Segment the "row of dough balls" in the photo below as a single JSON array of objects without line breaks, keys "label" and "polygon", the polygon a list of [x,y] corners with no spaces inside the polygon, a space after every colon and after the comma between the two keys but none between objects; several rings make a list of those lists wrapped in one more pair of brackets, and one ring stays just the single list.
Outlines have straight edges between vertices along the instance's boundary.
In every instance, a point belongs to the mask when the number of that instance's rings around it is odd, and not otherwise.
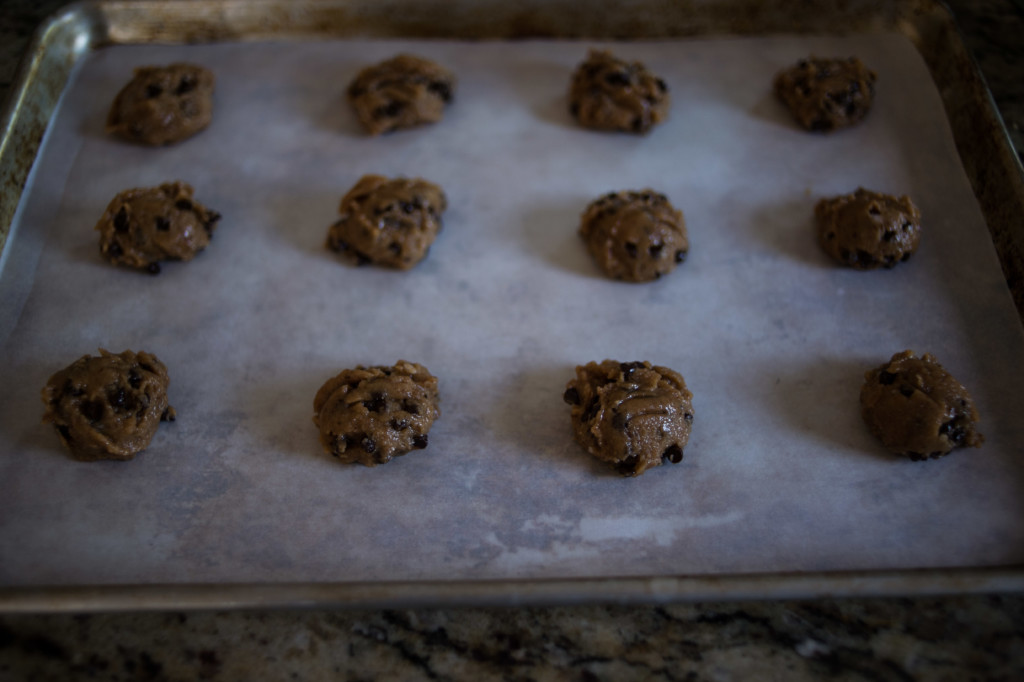
[{"label": "row of dough balls", "polygon": [[[107,118],[107,131],[133,142],[156,146],[178,143],[206,128],[212,120],[214,76],[206,67],[178,62],[165,67],[149,66],[136,69],[133,78],[116,96]],[[569,112],[581,126],[598,130],[646,133],[667,117],[670,104],[669,86],[640,62],[623,61],[608,51],[591,50],[588,56],[573,72],[569,92]],[[414,55],[402,54],[362,70],[347,88],[348,97],[364,129],[372,135],[438,122],[454,95],[457,80],[451,71],[429,60]],[[876,74],[856,58],[824,59],[811,57],[776,75],[772,89],[802,127],[814,131],[830,131],[856,124],[866,116],[872,105]]]},{"label": "row of dough balls", "polygon": [[[408,270],[424,259],[443,225],[442,216],[448,205],[442,188],[425,180],[366,175],[341,198],[338,220],[329,227],[326,247],[358,265],[370,264]],[[596,264],[610,278],[635,282],[655,281],[686,260],[690,246],[685,220],[664,194],[647,189],[612,192],[591,202],[581,214],[579,232]],[[119,193],[109,204],[95,227],[100,234],[100,254],[113,264],[159,274],[162,260],[190,260],[207,247],[221,215],[196,201],[192,187],[180,181],[149,188],[136,188]],[[838,262],[858,269],[890,268],[910,258],[920,245],[920,211],[907,196],[895,197],[859,188],[855,193],[819,200],[814,209],[819,245]]]},{"label": "row of dough balls", "polygon": [[[643,362],[605,360],[575,367],[575,377],[569,380],[562,398],[569,406],[574,437],[583,448],[624,476],[636,476],[665,462],[680,463],[694,422],[693,397],[681,375],[672,369]],[[176,415],[167,398],[169,379],[166,367],[152,354],[127,350],[115,355],[101,349],[99,356],[86,355],[50,377],[41,394],[46,407],[43,422],[53,424],[60,439],[78,461],[129,460],[148,446],[161,421],[173,421]],[[314,420],[324,450],[342,462],[374,466],[428,445],[430,428],[440,416],[439,380],[420,364],[400,360],[393,366],[361,366],[344,370],[327,380],[314,396]],[[916,460],[942,457],[958,447],[979,447],[984,439],[976,428],[979,417],[967,390],[928,353],[918,357],[910,350],[895,354],[888,362],[867,372],[860,396],[862,418],[870,431],[889,450]]]}]

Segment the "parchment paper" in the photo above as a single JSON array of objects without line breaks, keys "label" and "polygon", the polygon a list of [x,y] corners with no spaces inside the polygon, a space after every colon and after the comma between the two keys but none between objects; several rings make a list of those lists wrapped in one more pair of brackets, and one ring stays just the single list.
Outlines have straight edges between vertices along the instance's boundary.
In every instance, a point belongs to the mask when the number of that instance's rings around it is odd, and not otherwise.
[{"label": "parchment paper", "polygon": [[[0,272],[1,385],[0,442],[0,583],[5,585],[176,582],[337,581],[702,574],[1004,565],[1024,561],[1022,334],[981,215],[960,165],[935,86],[910,42],[889,35],[600,44],[569,42],[478,43],[345,41],[114,47],[90,55],[64,96]],[[606,358],[652,361],[681,371],[694,395],[695,423],[684,461],[622,479],[589,457],[573,440],[562,393],[575,365]],[[153,351],[168,365],[177,423],[162,425],[149,449],[130,463],[77,463],[41,419],[40,391],[50,373],[99,348]],[[323,452],[311,421],[313,396],[324,381],[345,366],[392,363],[400,358],[423,363],[441,379],[442,412],[426,448],[374,469],[341,465]],[[972,391],[983,419],[984,447],[917,464],[885,453],[860,422],[858,398],[864,372],[905,348],[932,353]],[[444,229],[427,259],[409,273],[346,265],[322,246],[340,198],[365,172],[423,177],[442,185],[450,200]],[[112,267],[101,260],[93,226],[117,191],[175,179],[193,183],[200,201],[224,214],[211,246],[192,263],[167,265],[157,278]],[[685,214],[692,247],[688,262],[658,282],[638,285],[607,281],[591,262],[576,232],[583,207],[603,192],[647,187],[664,192]],[[218,76],[214,122],[202,135],[175,147],[151,150],[110,139],[102,132],[106,109],[134,67],[181,60],[207,64]],[[862,187],[911,196],[924,213],[924,242],[915,258],[891,271],[859,272],[834,266],[815,244],[811,211],[816,200]],[[566,114],[569,73],[590,47],[610,47],[623,58],[642,60],[670,85],[671,118],[646,137],[579,130]],[[433,58],[458,73],[457,96],[441,124],[376,138],[363,135],[343,95],[358,69],[403,50]],[[826,136],[799,131],[770,93],[772,75],[806,55],[859,56],[879,73],[876,108],[861,127]]]}]

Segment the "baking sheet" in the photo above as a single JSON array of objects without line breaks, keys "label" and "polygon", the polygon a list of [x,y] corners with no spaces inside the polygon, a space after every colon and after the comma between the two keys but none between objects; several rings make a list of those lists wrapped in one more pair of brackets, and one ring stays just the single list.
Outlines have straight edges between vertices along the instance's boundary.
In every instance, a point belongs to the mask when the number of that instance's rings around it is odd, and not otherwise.
[{"label": "baking sheet", "polygon": [[[926,67],[905,37],[885,35],[704,40],[608,44],[559,41],[499,43],[348,41],[112,47],[85,59],[65,96],[5,253],[0,280],[0,338],[3,343],[0,480],[0,584],[9,585],[514,579],[1001,566],[1024,560],[1020,326]],[[665,364],[682,372],[694,394],[695,426],[683,463],[624,480],[601,467],[573,442],[561,393],[576,364],[608,357]],[[153,351],[169,366],[178,421],[161,427],[150,448],[131,463],[77,463],[63,453],[51,428],[40,425],[39,391],[51,373],[99,347]],[[311,421],[313,396],[323,381],[343,367],[398,360],[420,361],[441,379],[442,411],[427,449],[373,469],[340,465],[321,450]],[[972,392],[983,417],[984,447],[916,464],[884,454],[859,422],[857,399],[863,372],[905,347],[934,353]],[[341,195],[364,173],[421,176],[441,184],[450,198],[444,229],[427,260],[408,273],[349,267],[321,247]],[[210,248],[192,263],[167,265],[159,278],[111,268],[100,260],[92,226],[117,191],[174,179],[194,184],[199,201],[225,214]],[[645,187],[662,190],[686,216],[692,248],[686,265],[656,283],[636,285],[604,280],[575,235],[580,213],[590,200],[611,190]],[[148,150],[108,139],[102,129],[107,106],[134,66],[183,60],[205,63],[218,75],[215,121],[201,136],[176,147]],[[811,214],[815,200],[862,186],[913,197],[924,213],[925,236],[916,258],[892,271],[864,273],[834,267],[814,244]],[[361,67],[403,50],[434,58],[459,74],[457,98],[441,124],[378,138],[364,137],[344,99],[344,87]],[[646,62],[673,90],[671,118],[646,137],[597,133],[573,127],[564,102],[569,73],[592,46]],[[808,54],[858,55],[880,73],[876,108],[862,127],[825,137],[798,131],[769,94],[772,74]]]}]

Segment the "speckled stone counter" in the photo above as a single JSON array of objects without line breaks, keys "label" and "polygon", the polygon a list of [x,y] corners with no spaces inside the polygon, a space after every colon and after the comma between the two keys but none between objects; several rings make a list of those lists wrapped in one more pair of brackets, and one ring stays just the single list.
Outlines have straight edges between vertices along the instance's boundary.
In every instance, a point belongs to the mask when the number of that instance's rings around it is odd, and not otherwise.
[{"label": "speckled stone counter", "polygon": [[[276,611],[0,616],[0,680],[367,680],[371,679],[646,680],[1024,680],[1024,595],[977,596],[903,599],[827,599],[803,601],[703,603],[662,606],[604,606],[366,611]],[[949,2],[988,82],[1019,155],[1024,148],[1024,9],[1016,0],[957,1]],[[18,59],[37,23],[64,2],[7,0],[0,5],[0,100],[7,96]]]}]

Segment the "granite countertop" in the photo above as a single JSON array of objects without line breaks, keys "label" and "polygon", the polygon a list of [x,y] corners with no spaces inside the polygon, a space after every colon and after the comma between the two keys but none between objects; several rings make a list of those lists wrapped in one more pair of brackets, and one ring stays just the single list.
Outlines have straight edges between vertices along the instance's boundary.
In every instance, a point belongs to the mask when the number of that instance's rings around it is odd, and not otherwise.
[{"label": "granite countertop", "polygon": [[[746,601],[655,606],[599,606],[338,611],[325,610],[0,616],[0,680],[108,679],[112,680],[345,679],[478,679],[486,677],[539,680],[730,680],[734,679],[993,680],[1024,679],[1024,594],[927,598],[825,599],[798,601]],[[1024,150],[1024,6],[1019,0],[950,0],[951,7],[986,78],[1019,156]],[[0,101],[8,94],[19,58],[37,24],[64,1],[7,0],[0,5]]]}]

